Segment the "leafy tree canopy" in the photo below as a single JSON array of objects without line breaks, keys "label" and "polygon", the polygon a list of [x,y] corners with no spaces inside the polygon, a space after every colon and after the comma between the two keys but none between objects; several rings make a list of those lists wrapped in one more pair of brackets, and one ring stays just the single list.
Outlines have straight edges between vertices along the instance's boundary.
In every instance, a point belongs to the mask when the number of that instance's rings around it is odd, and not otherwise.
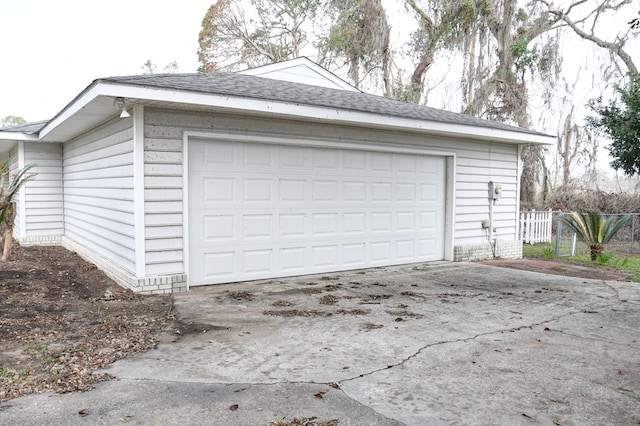
[{"label": "leafy tree canopy", "polygon": [[25,124],[28,122],[23,118],[18,116],[12,115],[6,115],[6,116],[0,119],[0,127],[8,127],[18,125]]},{"label": "leafy tree canopy", "polygon": [[626,87],[616,86],[615,89],[620,98],[620,106],[615,100],[607,105],[603,105],[601,97],[591,100],[587,106],[597,115],[588,117],[587,121],[590,126],[603,132],[611,139],[611,143],[607,148],[614,159],[610,165],[617,170],[622,169],[625,174],[629,175],[640,174],[640,74],[630,74],[630,80]]}]

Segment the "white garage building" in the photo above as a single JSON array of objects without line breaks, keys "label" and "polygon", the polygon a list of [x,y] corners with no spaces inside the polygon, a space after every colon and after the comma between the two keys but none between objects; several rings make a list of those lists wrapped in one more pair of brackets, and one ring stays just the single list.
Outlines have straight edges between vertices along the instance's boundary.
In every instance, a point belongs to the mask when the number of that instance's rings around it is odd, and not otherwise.
[{"label": "white garage building", "polygon": [[[140,292],[180,291],[192,286],[440,260],[462,261],[496,257],[520,258],[522,242],[518,241],[519,151],[524,144],[552,144],[553,138],[537,132],[359,92],[335,76],[304,58],[233,74],[169,74],[103,78],[95,80],[52,120],[0,131],[0,159],[7,158],[13,171],[35,162],[37,177],[26,184],[19,195],[15,237],[23,244],[61,244],[93,262],[122,285]],[[489,182],[501,192],[489,198]],[[492,222],[494,235],[486,228]]]}]

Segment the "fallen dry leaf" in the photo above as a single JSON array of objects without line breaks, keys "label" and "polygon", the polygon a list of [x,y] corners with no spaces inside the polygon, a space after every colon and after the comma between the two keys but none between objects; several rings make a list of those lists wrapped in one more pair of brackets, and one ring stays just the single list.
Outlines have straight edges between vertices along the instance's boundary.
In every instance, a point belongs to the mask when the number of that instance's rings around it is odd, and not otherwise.
[{"label": "fallen dry leaf", "polygon": [[329,391],[320,391],[314,395],[315,397],[319,399],[323,399],[324,398],[324,394],[325,394]]}]

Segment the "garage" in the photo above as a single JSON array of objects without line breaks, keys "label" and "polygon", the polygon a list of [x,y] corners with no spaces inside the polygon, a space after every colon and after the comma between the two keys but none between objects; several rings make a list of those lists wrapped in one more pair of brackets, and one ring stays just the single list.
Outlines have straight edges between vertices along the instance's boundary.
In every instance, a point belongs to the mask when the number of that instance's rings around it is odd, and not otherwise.
[{"label": "garage", "polygon": [[444,259],[445,225],[446,157],[388,150],[377,147],[370,150],[318,145],[308,146],[286,143],[193,138],[188,141],[188,269],[190,285],[202,285],[365,268]]}]

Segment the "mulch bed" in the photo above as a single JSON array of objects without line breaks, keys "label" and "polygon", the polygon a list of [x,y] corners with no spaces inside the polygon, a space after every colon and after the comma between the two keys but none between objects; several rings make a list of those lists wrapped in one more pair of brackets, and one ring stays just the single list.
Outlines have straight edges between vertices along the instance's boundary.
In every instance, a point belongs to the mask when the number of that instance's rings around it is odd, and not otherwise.
[{"label": "mulch bed", "polygon": [[507,268],[521,270],[573,277],[617,281],[623,281],[629,279],[628,275],[617,271],[613,271],[602,268],[583,266],[560,262],[532,259],[524,259],[516,260],[500,259],[498,260],[490,260],[479,262],[483,264]]}]

